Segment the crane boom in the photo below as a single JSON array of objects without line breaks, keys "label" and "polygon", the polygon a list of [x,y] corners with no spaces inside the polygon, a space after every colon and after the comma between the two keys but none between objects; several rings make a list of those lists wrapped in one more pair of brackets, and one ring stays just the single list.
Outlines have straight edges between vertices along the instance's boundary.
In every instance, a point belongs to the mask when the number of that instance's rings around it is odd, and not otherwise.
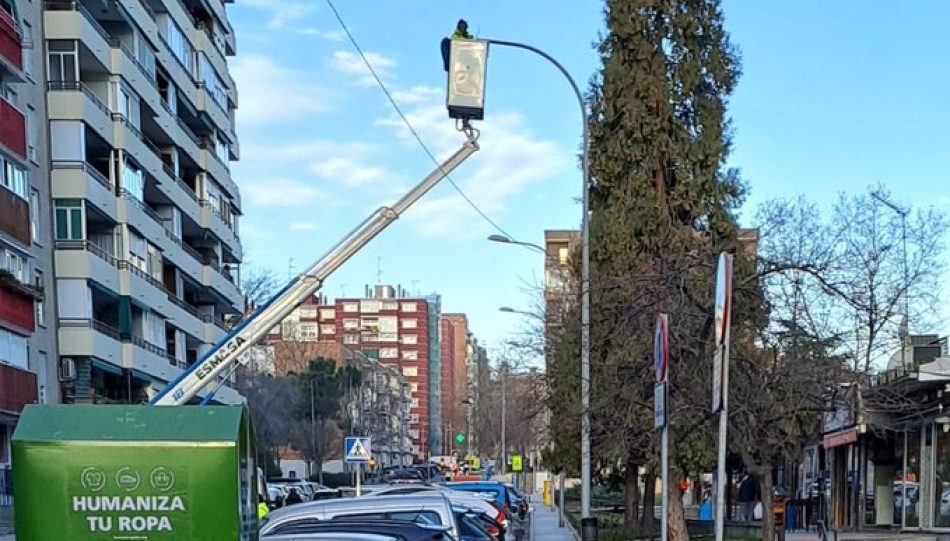
[{"label": "crane boom", "polygon": [[187,403],[225,371],[234,367],[240,357],[322,286],[327,278],[470,156],[479,150],[476,131],[463,122],[463,131],[467,138],[462,147],[414,187],[392,206],[379,208],[304,272],[290,282],[256,311],[232,330],[163,390],[150,401],[154,405],[181,405]]}]

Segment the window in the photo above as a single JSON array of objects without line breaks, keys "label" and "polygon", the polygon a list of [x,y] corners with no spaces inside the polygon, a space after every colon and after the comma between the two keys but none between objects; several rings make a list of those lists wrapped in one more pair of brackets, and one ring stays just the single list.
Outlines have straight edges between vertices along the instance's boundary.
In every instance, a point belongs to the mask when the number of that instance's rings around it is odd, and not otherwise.
[{"label": "window", "polygon": [[48,371],[48,357],[46,352],[40,351],[38,354],[38,365],[36,368],[38,379],[38,402],[43,405],[48,400],[46,391],[47,387],[46,383]]},{"label": "window", "polygon": [[349,345],[359,344],[360,338],[358,335],[344,335],[343,338],[343,343]]},{"label": "window", "polygon": [[23,34],[23,47],[21,47],[22,53],[23,70],[26,75],[32,76],[32,59],[33,37],[33,30],[31,25],[25,21],[21,21],[21,27]]},{"label": "window", "polygon": [[397,348],[381,348],[379,354],[380,358],[389,359],[398,358],[398,352]]},{"label": "window", "polygon": [[415,367],[403,367],[402,370],[403,375],[407,377],[414,377],[418,375],[418,369]]},{"label": "window", "polygon": [[0,362],[4,362],[24,369],[28,369],[28,353],[27,338],[0,328]]},{"label": "window", "polygon": [[418,423],[419,421],[419,415],[417,414],[411,414],[410,417],[410,422],[414,423]]},{"label": "window", "polygon": [[205,54],[202,53],[198,55],[199,59],[199,64],[200,80],[214,101],[225,110],[227,106],[226,88]]},{"label": "window", "polygon": [[344,303],[343,306],[343,311],[346,312],[358,312],[359,310],[359,305],[356,303]]},{"label": "window", "polygon": [[418,360],[418,352],[416,351],[403,351],[402,354],[402,359],[407,360]]},{"label": "window", "polygon": [[36,191],[31,191],[30,196],[30,204],[31,234],[32,242],[35,244],[41,244],[39,236],[40,205],[39,200],[39,195]]},{"label": "window", "polygon": [[16,163],[10,160],[0,159],[0,165],[2,165],[2,170],[0,170],[0,185],[17,195],[25,200],[29,198],[28,189],[27,172],[19,167]]},{"label": "window", "polygon": [[[45,303],[42,298],[35,301],[35,317],[37,325],[44,327],[46,326],[45,315]],[[45,291],[45,286],[43,273],[38,270],[34,270],[34,286],[39,289],[40,292]]]},{"label": "window", "polygon": [[398,301],[382,301],[381,306],[381,310],[385,311],[398,310]]},{"label": "window", "polygon": [[401,302],[401,307],[402,311],[407,312],[415,312],[417,309],[417,304],[414,302],[403,302],[402,304]]},{"label": "window", "polygon": [[419,407],[419,399],[417,398],[412,398],[411,401],[410,406],[413,408],[415,408]]},{"label": "window", "polygon": [[56,234],[56,240],[80,240],[84,238],[83,229],[83,223],[81,201],[77,199],[56,199],[55,204]]},{"label": "window", "polygon": [[129,227],[128,244],[128,252],[129,250],[128,260],[136,267],[144,271],[148,270],[146,264],[148,252],[148,242],[138,232]]},{"label": "window", "polygon": [[419,391],[419,384],[417,383],[410,383],[410,389],[412,393],[414,393]]},{"label": "window", "polygon": [[401,340],[402,344],[409,345],[413,345],[417,344],[418,336],[416,335],[402,335]]},{"label": "window", "polygon": [[300,318],[309,319],[313,319],[317,317],[317,308],[300,308]]},{"label": "window", "polygon": [[27,149],[28,158],[34,162],[38,162],[38,158],[36,149],[37,145],[36,113],[35,108],[31,106],[27,106],[26,123],[28,148]]},{"label": "window", "polygon": [[360,301],[360,308],[361,312],[368,313],[375,313],[379,312],[381,307],[381,303],[379,300],[371,299],[368,299]]},{"label": "window", "polygon": [[182,63],[189,75],[194,78],[195,74],[194,64],[195,62],[195,52],[192,46],[186,41],[184,33],[172,19],[168,17],[167,22],[165,36],[169,47],[178,60]]},{"label": "window", "polygon": [[412,318],[408,319],[401,319],[401,327],[404,329],[413,329],[417,328],[418,323],[416,319]]},{"label": "window", "polygon": [[561,266],[568,264],[569,253],[569,249],[566,247],[562,247],[558,249],[558,261]]},{"label": "window", "polygon": [[67,82],[74,83],[79,81],[77,56],[78,57],[76,41],[66,40],[51,40],[47,42],[48,50],[48,65],[49,81],[62,83]]},{"label": "window", "polygon": [[318,341],[318,325],[311,323],[299,323],[297,331],[297,336],[300,341]]},{"label": "window", "polygon": [[343,330],[359,330],[360,323],[358,319],[343,319]]},{"label": "window", "polygon": [[322,324],[324,325],[320,325],[320,334],[324,335],[328,335],[335,334],[335,326],[331,324]]},{"label": "window", "polygon": [[319,314],[320,312],[320,319],[334,319],[335,317],[335,310],[331,308],[332,309],[320,309]]},{"label": "window", "polygon": [[0,250],[0,268],[10,273],[19,281],[23,283],[27,283],[27,272],[28,264],[25,257],[8,249],[7,251]]},{"label": "window", "polygon": [[130,160],[126,159],[122,172],[122,188],[133,197],[140,202],[144,202],[144,193],[145,181],[144,176],[141,170],[135,163]]}]

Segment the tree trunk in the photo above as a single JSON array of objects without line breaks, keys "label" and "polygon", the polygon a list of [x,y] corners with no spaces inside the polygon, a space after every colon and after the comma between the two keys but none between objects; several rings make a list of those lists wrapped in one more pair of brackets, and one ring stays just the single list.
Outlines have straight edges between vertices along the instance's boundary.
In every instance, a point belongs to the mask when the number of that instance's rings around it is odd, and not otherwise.
[{"label": "tree trunk", "polygon": [[[668,492],[669,496],[668,511],[668,541],[689,541],[689,537],[682,498],[683,494],[678,481],[673,475],[668,475]],[[670,472],[674,472],[678,470],[671,463],[670,468]]]},{"label": "tree trunk", "polygon": [[624,503],[624,527],[631,528],[636,524],[639,507],[639,465],[632,462],[635,461],[629,461],[626,467],[625,476]]},{"label": "tree trunk", "polygon": [[641,529],[644,535],[652,535],[655,531],[655,510],[656,496],[655,492],[656,484],[656,475],[652,472],[648,472],[644,477],[644,490],[643,505],[640,523]]},{"label": "tree trunk", "polygon": [[772,511],[772,479],[770,470],[766,469],[764,473],[759,475],[760,499],[762,507],[762,524],[763,528],[762,537],[762,541],[774,541],[775,524],[774,515]]}]

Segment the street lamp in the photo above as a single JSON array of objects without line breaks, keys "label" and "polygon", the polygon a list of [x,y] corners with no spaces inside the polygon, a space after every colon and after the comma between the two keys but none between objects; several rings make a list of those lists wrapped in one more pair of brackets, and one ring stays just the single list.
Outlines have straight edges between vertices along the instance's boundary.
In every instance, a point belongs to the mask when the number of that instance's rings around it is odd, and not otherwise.
[{"label": "street lamp", "polygon": [[456,117],[481,118],[484,101],[484,84],[489,44],[518,48],[532,52],[542,57],[556,67],[569,83],[577,101],[581,118],[583,147],[582,158],[582,248],[581,283],[581,499],[582,539],[586,541],[597,538],[597,523],[591,512],[591,453],[590,430],[590,303],[589,284],[590,280],[589,195],[589,140],[587,104],[577,84],[566,68],[549,54],[535,47],[518,42],[490,39],[448,40],[444,46],[448,44],[450,62],[447,104],[450,116]]},{"label": "street lamp", "polygon": [[536,244],[515,240],[503,235],[495,234],[488,237],[488,240],[494,242],[512,244],[522,246],[539,252],[543,254],[547,253],[544,248]]},{"label": "street lamp", "polygon": [[878,191],[871,191],[871,197],[884,205],[899,215],[901,219],[902,231],[902,249],[904,289],[903,293],[904,301],[904,317],[900,331],[902,334],[902,343],[901,358],[902,366],[906,368],[908,364],[906,355],[909,343],[909,275],[907,255],[906,219],[910,209],[902,209],[886,198]]}]

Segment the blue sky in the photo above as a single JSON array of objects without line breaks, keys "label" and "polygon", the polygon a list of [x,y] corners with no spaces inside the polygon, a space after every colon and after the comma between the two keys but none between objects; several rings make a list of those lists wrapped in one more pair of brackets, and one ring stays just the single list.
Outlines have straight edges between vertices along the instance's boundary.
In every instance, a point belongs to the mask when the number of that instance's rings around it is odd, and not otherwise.
[{"label": "blue sky", "polygon": [[[742,52],[744,73],[731,104],[736,145],[731,164],[740,167],[752,191],[743,219],[764,199],[801,194],[828,201],[840,191],[860,191],[870,184],[885,183],[902,204],[950,206],[947,176],[950,147],[942,129],[950,118],[950,72],[944,64],[944,27],[950,5],[940,1],[916,2],[896,11],[892,2],[851,0],[837,2],[728,0],[724,3],[728,29]],[[298,272],[376,207],[391,202],[433,168],[430,161],[400,125],[322,0],[241,0],[227,7],[238,38],[238,55],[230,63],[239,91],[238,129],[243,160],[232,169],[245,199],[242,232],[248,264],[287,274],[289,260]],[[338,9],[424,139],[442,157],[453,151],[462,140],[445,114],[439,43],[461,15],[480,36],[532,43],[561,60],[583,86],[599,65],[592,46],[602,25],[602,2],[591,0],[399,0],[337,0]],[[494,48],[490,53],[486,120],[480,124],[482,149],[453,176],[482,209],[518,239],[541,244],[544,229],[578,227],[580,174],[573,156],[579,145],[579,118],[569,88],[554,68],[527,52]],[[466,312],[476,336],[497,346],[528,327],[523,319],[496,311],[499,306],[532,307],[541,281],[542,257],[528,250],[486,242],[492,230],[444,183],[337,273],[323,290],[330,297],[361,294],[364,285],[382,281],[422,293],[441,292],[445,312]]]}]

